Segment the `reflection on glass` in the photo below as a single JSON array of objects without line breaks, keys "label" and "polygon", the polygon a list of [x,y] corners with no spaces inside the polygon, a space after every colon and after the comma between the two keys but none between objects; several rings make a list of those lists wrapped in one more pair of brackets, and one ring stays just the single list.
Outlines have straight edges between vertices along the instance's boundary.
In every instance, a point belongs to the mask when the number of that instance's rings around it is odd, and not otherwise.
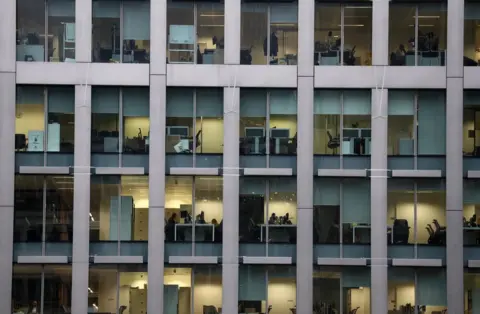
[{"label": "reflection on glass", "polygon": [[341,65],[341,59],[340,55],[341,45],[341,6],[336,4],[316,4],[315,15],[315,30],[314,37],[315,35],[314,65]]},{"label": "reflection on glass", "polygon": [[34,61],[41,62],[45,61],[45,49],[46,45],[45,28],[45,20],[46,2],[33,0],[17,0],[17,19],[16,42],[16,61]]},{"label": "reflection on glass", "polygon": [[270,99],[270,114],[269,137],[270,135],[269,152],[272,155],[292,155],[296,154],[297,146],[297,96],[295,91],[283,90],[278,89],[269,91]]},{"label": "reflection on glass", "polygon": [[91,184],[91,201],[90,224],[90,241],[146,241],[148,238],[148,210],[149,200],[148,177],[144,176],[93,176]]},{"label": "reflection on glass", "polygon": [[372,61],[372,50],[371,46],[372,42],[372,9],[371,5],[364,4],[360,5],[346,5],[344,8],[343,24],[344,34],[343,51],[342,55],[343,59],[343,65],[371,65]]},{"label": "reflection on glass", "polygon": [[150,57],[150,1],[123,1],[123,63],[149,63]]},{"label": "reflection on glass", "polygon": [[251,265],[242,265],[239,267],[238,300],[238,311],[241,313],[245,313],[249,310],[255,313],[269,313],[273,308],[270,304],[267,307],[268,295],[267,268],[263,266]]},{"label": "reflection on glass", "polygon": [[195,242],[221,242],[222,238],[223,214],[223,177],[200,177],[196,176],[194,181],[195,189],[194,211],[195,221],[194,226]]},{"label": "reflection on glass", "polygon": [[329,90],[321,90],[315,91],[314,110],[314,154],[318,154],[339,155],[341,150],[340,128],[342,107],[341,102],[341,92]]},{"label": "reflection on glass", "polygon": [[47,138],[47,152],[74,152],[74,120],[75,102],[74,89],[71,87],[50,87],[48,90],[48,113]]},{"label": "reflection on glass", "polygon": [[267,38],[267,55],[269,58],[269,64],[293,65],[297,65],[298,39],[298,8],[296,3],[284,4],[274,4],[276,3],[270,5],[270,27],[269,38]]},{"label": "reflection on glass", "polygon": [[476,217],[480,217],[480,193],[478,193],[480,186],[479,181],[475,179],[465,179],[463,186],[463,241],[464,245],[480,245],[480,220]]},{"label": "reflection on glass", "polygon": [[341,148],[343,155],[370,155],[371,151],[371,95],[369,91],[345,91],[343,94],[343,136]]},{"label": "reflection on glass", "polygon": [[[417,284],[415,289],[416,293],[416,303],[420,306],[419,313],[442,313],[440,314],[447,313],[447,289],[446,268],[417,268],[416,273]],[[461,274],[457,275],[461,277]],[[429,291],[426,294],[425,291]]]},{"label": "reflection on glass", "polygon": [[420,306],[416,303],[415,270],[407,268],[388,268],[388,311],[404,313],[425,313],[425,309],[424,306]]},{"label": "reflection on glass", "polygon": [[480,156],[480,149],[479,151],[480,143],[480,111],[476,108],[479,106],[473,105],[465,105],[463,112],[463,152],[464,156]]},{"label": "reflection on glass", "polygon": [[17,87],[16,100],[15,140],[15,150],[18,151],[39,152],[43,152],[45,140],[44,136],[45,124],[44,88],[40,87]]},{"label": "reflection on glass", "polygon": [[93,8],[92,43],[92,61],[106,63],[121,62],[120,53],[121,42],[120,35],[120,2],[112,1],[99,0],[92,3]]},{"label": "reflection on glass", "polygon": [[168,1],[167,6],[167,25],[168,29],[167,44],[167,62],[172,63],[194,63],[196,58],[200,55],[200,50],[195,48],[195,44],[194,31],[195,33],[194,3],[178,2]]},{"label": "reflection on glass", "polygon": [[341,272],[325,271],[329,268],[325,269],[318,268],[314,270],[313,283],[313,309],[314,313],[340,313],[341,295],[340,293],[341,289]]},{"label": "reflection on glass", "polygon": [[418,155],[446,155],[446,107],[445,92],[443,91],[424,90],[418,92],[417,115],[417,151]]},{"label": "reflection on glass", "polygon": [[250,64],[259,65],[267,64],[266,40],[268,35],[268,5],[255,3],[241,3],[241,39],[240,62],[241,64],[252,65]]},{"label": "reflection on glass", "polygon": [[109,266],[103,267],[96,266],[89,269],[88,293],[88,312],[109,313],[116,313],[118,308],[119,308],[118,301],[119,294],[116,293],[118,288],[118,272],[116,267]]},{"label": "reflection on glass", "polygon": [[123,91],[123,151],[129,153],[148,153],[150,144],[149,137],[150,131],[149,108],[149,93],[148,88],[124,88]]},{"label": "reflection on glass", "polygon": [[480,309],[479,297],[480,289],[480,273],[475,269],[471,269],[465,268],[464,279],[464,308],[466,313],[474,313]]},{"label": "reflection on glass", "polygon": [[240,136],[240,155],[253,155],[266,154],[266,116],[267,94],[265,90],[245,89],[240,89],[240,128],[239,132]]},{"label": "reflection on glass", "polygon": [[273,179],[269,180],[269,200],[264,218],[266,222],[265,231],[263,225],[260,234],[260,242],[291,243],[296,243],[297,205],[296,181],[293,179],[284,179]]},{"label": "reflection on glass", "polygon": [[43,313],[48,314],[52,314],[64,312],[66,309],[71,309],[72,287],[72,266],[44,266],[44,284],[43,307]]},{"label": "reflection on glass", "polygon": [[417,243],[437,245],[446,245],[446,195],[443,181],[423,180],[417,182],[417,193],[416,197],[417,201],[416,225],[417,233]]},{"label": "reflection on glass", "polygon": [[341,209],[342,213],[342,229],[343,243],[362,244],[370,244],[371,239],[370,194],[370,182],[366,180],[356,179],[343,179],[341,192],[342,201],[342,205]]},{"label": "reflection on glass", "polygon": [[40,308],[42,285],[42,267],[35,265],[14,265],[13,269],[12,284],[12,305],[14,313],[28,313],[29,310],[35,308],[39,314],[40,312]]},{"label": "reflection on glass", "polygon": [[38,242],[42,241],[44,228],[43,221],[43,204],[44,182],[44,176],[35,176],[15,175],[15,182],[14,225],[14,242]]},{"label": "reflection on glass", "polygon": [[166,110],[166,132],[165,149],[166,153],[175,153],[192,154],[196,145],[200,143],[200,134],[198,132],[194,133],[193,123],[194,111],[194,90],[190,88],[169,88],[167,93]]},{"label": "reflection on glass", "polygon": [[396,3],[391,3],[389,9],[389,51],[390,65],[394,66],[415,65],[415,29],[416,5]]},{"label": "reflection on glass", "polygon": [[415,226],[415,191],[414,182],[407,180],[390,179],[388,182],[388,198],[387,221],[388,244],[411,244],[415,243],[415,236],[418,231],[414,230]]},{"label": "reflection on glass", "polygon": [[239,210],[239,241],[244,243],[254,242],[252,243],[257,243],[263,239],[265,230],[260,229],[264,229],[267,222],[266,213],[268,198],[266,201],[266,192],[267,180],[260,178],[248,178],[242,177],[240,181]]},{"label": "reflection on glass", "polygon": [[197,64],[224,64],[224,4],[210,3],[197,3],[197,15],[196,19],[197,25],[197,52]]},{"label": "reflection on glass", "polygon": [[48,242],[57,242],[62,241],[72,242],[73,238],[73,193],[74,185],[73,176],[55,176],[53,177],[46,177],[46,192],[45,233],[45,240]]},{"label": "reflection on glass", "polygon": [[55,0],[51,1],[48,1],[48,51],[47,60],[51,62],[75,62],[75,1],[70,0],[66,1],[62,0]]},{"label": "reflection on glass", "polygon": [[315,178],[314,183],[314,214],[313,227],[314,233],[313,235],[315,244],[336,244],[340,243],[340,235],[341,231],[340,218],[340,181],[336,179],[320,178]]},{"label": "reflection on glass", "polygon": [[97,87],[92,89],[92,118],[91,153],[115,153],[119,152],[119,89],[110,87]]},{"label": "reflection on glass", "polygon": [[219,89],[197,89],[196,94],[196,124],[195,136],[192,143],[195,148],[195,152],[200,154],[205,153],[223,153],[223,116],[224,112],[223,105],[223,90]]},{"label": "reflection on glass", "polygon": [[480,23],[480,5],[477,3],[465,3],[464,30],[464,66],[477,66],[480,59],[479,51],[477,49],[480,45],[480,37],[477,36],[480,35],[480,31],[478,30],[478,26]]},{"label": "reflection on glass", "polygon": [[[192,241],[193,211],[193,177],[184,177],[166,176],[165,193],[165,241],[169,242],[180,241]],[[189,239],[185,239],[189,232],[190,236]]]},{"label": "reflection on glass", "polygon": [[413,156],[415,153],[414,149],[415,145],[416,130],[415,125],[415,100],[416,96],[413,91],[391,91],[388,96],[389,97],[388,116],[388,155]]}]

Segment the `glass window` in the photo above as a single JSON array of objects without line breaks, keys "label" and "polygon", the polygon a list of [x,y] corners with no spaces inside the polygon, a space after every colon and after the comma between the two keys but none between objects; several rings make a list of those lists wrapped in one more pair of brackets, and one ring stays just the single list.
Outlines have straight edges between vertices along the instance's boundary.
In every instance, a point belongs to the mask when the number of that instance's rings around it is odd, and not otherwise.
[{"label": "glass window", "polygon": [[480,184],[478,180],[474,179],[465,179],[463,187],[463,231],[464,245],[480,245],[480,219],[476,217],[480,217],[480,212],[476,212],[480,209],[480,193],[478,193],[480,188]]},{"label": "glass window", "polygon": [[266,128],[267,114],[266,110],[267,106],[267,91],[260,89],[240,89],[240,128],[239,132],[240,136],[240,155],[253,155],[266,154]]},{"label": "glass window", "polygon": [[422,155],[445,155],[446,147],[445,135],[446,129],[446,118],[445,95],[443,91],[423,91],[399,90],[399,91],[389,91],[388,122],[388,155],[395,155],[411,156]]},{"label": "glass window", "polygon": [[123,63],[149,63],[150,55],[150,1],[123,1]]},{"label": "glass window", "polygon": [[292,178],[271,179],[249,178],[242,178],[240,182],[240,197],[239,202],[240,218],[239,222],[240,238],[240,242],[285,243],[296,243],[297,205],[296,180]]},{"label": "glass window", "polygon": [[480,273],[475,269],[471,269],[465,268],[464,279],[464,308],[467,313],[474,313],[480,309],[479,299],[480,287]]},{"label": "glass window", "polygon": [[240,63],[244,64],[297,65],[298,38],[298,8],[296,3],[284,4],[274,3],[267,5],[265,4],[242,3],[241,22],[241,40]]},{"label": "glass window", "polygon": [[280,89],[275,90],[273,89],[269,91],[269,117],[270,155],[292,155],[296,154],[297,146],[297,98],[296,91]]},{"label": "glass window", "polygon": [[90,242],[103,241],[144,241],[148,240],[148,217],[149,197],[148,176],[92,176],[91,189],[90,238]]},{"label": "glass window", "polygon": [[466,3],[465,7],[464,28],[464,66],[477,66],[480,59],[480,52],[477,47],[479,47],[480,42],[480,38],[477,37],[477,33],[480,35],[478,28],[480,21],[480,4],[476,3]]},{"label": "glass window", "polygon": [[119,153],[119,113],[120,93],[119,88],[113,87],[94,87],[92,90],[92,122],[91,153]]},{"label": "glass window", "polygon": [[17,175],[15,178],[15,212],[14,235],[15,242],[71,242],[73,229],[73,177],[69,176],[39,176]]},{"label": "glass window", "polygon": [[55,62],[75,62],[75,1],[53,0],[47,1],[48,7],[48,61]]},{"label": "glass window", "polygon": [[122,52],[120,48],[122,44],[120,37],[121,30],[120,11],[121,1],[103,1],[99,0],[92,3],[93,8],[92,11],[93,18],[92,31],[92,62],[101,62],[105,63],[114,62],[120,62]]},{"label": "glass window", "polygon": [[468,90],[464,92],[463,128],[463,152],[464,156],[471,156],[476,157],[480,155],[480,94],[475,90]]},{"label": "glass window", "polygon": [[425,309],[416,302],[417,296],[415,284],[415,269],[407,268],[388,268],[388,311],[404,313],[424,313]]},{"label": "glass window", "polygon": [[166,153],[193,153],[194,141],[196,146],[198,141],[197,134],[194,130],[194,100],[195,94],[193,89],[187,88],[170,88],[167,93],[166,110],[166,132],[165,149]]},{"label": "glass window", "polygon": [[166,241],[205,242],[221,242],[222,238],[223,212],[223,179],[220,177],[182,177],[166,176],[166,185],[165,224]]},{"label": "glass window", "polygon": [[389,244],[414,244],[418,233],[415,222],[416,209],[415,200],[415,184],[413,180],[390,179],[388,180],[387,215],[387,231]]},{"label": "glass window", "polygon": [[183,264],[180,268],[171,266],[165,268],[164,273],[164,313],[192,313],[196,314],[213,313],[221,313],[222,305],[222,272],[221,267],[210,265],[187,267]]},{"label": "glass window", "polygon": [[123,145],[125,153],[147,153],[149,150],[149,135],[150,131],[149,110],[149,92],[148,88],[123,88]]},{"label": "glass window", "polygon": [[369,267],[315,267],[313,277],[313,309],[315,313],[357,313],[370,314],[371,298],[370,292],[371,288],[370,279],[371,276]]},{"label": "glass window", "polygon": [[251,266],[244,265],[239,267],[239,286],[238,303],[239,312],[252,313],[295,313],[296,309],[296,272],[295,267],[287,266]]},{"label": "glass window", "polygon": [[41,313],[50,314],[70,311],[71,304],[72,270],[71,266],[61,266],[57,265],[53,266],[25,266],[15,265],[13,269],[12,290],[13,307],[15,313]]},{"label": "glass window", "polygon": [[96,266],[89,268],[89,275],[88,290],[89,294],[88,301],[88,313],[146,313],[147,307],[148,276],[147,272],[146,265],[118,265],[118,267],[113,265],[102,267]]},{"label": "glass window", "polygon": [[15,137],[15,147],[16,151],[43,152],[44,150],[45,113],[45,99],[44,88],[40,87],[17,87],[16,114]]},{"label": "glass window", "polygon": [[340,196],[340,180],[336,179],[322,178],[314,178],[314,199],[313,203],[314,207],[313,219],[314,231],[314,244],[339,244],[340,242],[341,229],[340,218],[341,209]]},{"label": "glass window", "polygon": [[371,65],[372,25],[372,6],[366,3],[361,5],[350,4],[345,6],[330,4],[317,4],[315,16],[315,42],[314,59],[315,65]]},{"label": "glass window", "polygon": [[45,30],[46,24],[45,14],[46,10],[46,1],[26,0],[17,0],[17,19],[16,42],[16,61],[34,61],[41,62],[45,61],[45,55],[47,39]]},{"label": "glass window", "polygon": [[315,90],[314,111],[314,154],[318,154],[339,155],[341,152],[342,141],[340,139],[342,112],[342,106],[341,102],[342,96],[342,91],[326,90]]},{"label": "glass window", "polygon": [[[446,43],[447,15],[447,3],[443,3],[411,5],[413,4],[390,3],[390,9],[389,56],[391,65],[400,66],[444,66],[446,59],[445,55]],[[470,60],[476,64],[477,61]],[[467,37],[467,30],[465,34]]]},{"label": "glass window", "polygon": [[72,87],[48,87],[48,114],[47,137],[47,152],[66,152],[73,153],[74,149],[74,116],[75,106],[74,91]]},{"label": "glass window", "polygon": [[195,141],[196,153],[223,153],[223,115],[224,111],[223,106],[223,91],[219,89],[196,89],[196,102]]},{"label": "glass window", "polygon": [[416,279],[417,283],[415,291],[416,291],[416,297],[417,303],[425,313],[447,313],[447,291],[446,268],[418,268],[416,271]]},{"label": "glass window", "polygon": [[342,216],[342,228],[343,243],[355,243],[366,244],[370,243],[371,235],[371,202],[370,197],[371,193],[369,180],[355,179],[344,179],[341,184],[342,191],[341,195],[342,199],[342,206],[341,210]]},{"label": "glass window", "polygon": [[168,22],[167,57],[169,63],[224,64],[224,3],[209,3],[205,2],[195,3],[180,3],[169,1],[167,9]]}]

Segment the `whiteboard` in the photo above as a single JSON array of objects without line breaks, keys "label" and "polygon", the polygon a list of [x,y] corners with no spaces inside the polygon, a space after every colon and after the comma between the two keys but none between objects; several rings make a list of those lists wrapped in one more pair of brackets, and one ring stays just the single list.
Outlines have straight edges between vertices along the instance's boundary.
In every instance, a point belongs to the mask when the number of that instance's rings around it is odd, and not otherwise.
[{"label": "whiteboard", "polygon": [[194,33],[194,26],[192,25],[170,25],[169,36],[169,43],[172,44],[194,44],[195,40]]}]

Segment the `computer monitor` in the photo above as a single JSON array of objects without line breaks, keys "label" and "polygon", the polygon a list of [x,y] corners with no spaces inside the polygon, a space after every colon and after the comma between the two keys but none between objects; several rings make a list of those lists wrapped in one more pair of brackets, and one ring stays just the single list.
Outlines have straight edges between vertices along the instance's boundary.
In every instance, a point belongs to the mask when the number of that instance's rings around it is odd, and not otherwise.
[{"label": "computer monitor", "polygon": [[343,129],[343,137],[346,138],[355,138],[359,137],[359,129],[353,128],[347,128]]},{"label": "computer monitor", "polygon": [[261,127],[245,127],[245,137],[249,138],[264,137],[265,137],[265,128]]},{"label": "computer monitor", "polygon": [[290,138],[290,136],[289,129],[277,128],[274,128],[270,129],[270,134],[271,138]]},{"label": "computer monitor", "polygon": [[188,137],[189,135],[189,128],[186,126],[170,126],[168,127],[167,128],[167,135],[177,135],[183,137]]},{"label": "computer monitor", "polygon": [[371,129],[361,129],[361,137],[364,138],[371,138]]}]

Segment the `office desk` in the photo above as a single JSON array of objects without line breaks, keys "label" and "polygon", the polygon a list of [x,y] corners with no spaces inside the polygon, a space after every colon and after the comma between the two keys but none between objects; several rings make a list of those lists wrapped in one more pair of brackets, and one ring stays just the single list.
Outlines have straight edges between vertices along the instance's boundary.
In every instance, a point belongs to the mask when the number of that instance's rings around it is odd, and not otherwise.
[{"label": "office desk", "polygon": [[[44,62],[45,60],[44,56],[45,54],[45,50],[44,45],[25,45],[21,44],[23,45],[17,45],[16,50],[16,55],[17,61],[37,61]],[[32,60],[30,59],[28,58],[32,58]]]},{"label": "office desk", "polygon": [[[476,226],[478,227],[463,227],[463,231],[469,233],[473,235],[475,237],[464,236],[464,244],[480,244],[480,226]],[[470,239],[470,238],[475,241],[469,241]],[[469,242],[471,242],[473,243],[469,243]]]},{"label": "office desk", "polygon": [[[267,226],[270,228],[296,228],[297,226],[298,225],[278,224],[273,224],[265,225],[267,224],[264,224],[260,225],[260,242],[263,242],[263,231],[265,227],[265,230]],[[268,241],[270,241],[269,239]],[[289,236],[290,238],[290,235]]]},{"label": "office desk", "polygon": [[337,49],[337,51],[331,50],[333,51],[318,52],[318,61],[319,65],[339,65],[340,63],[340,53]]},{"label": "office desk", "polygon": [[195,230],[197,230],[197,228],[212,228],[212,242],[216,241],[215,240],[215,225],[213,224],[197,224],[199,223],[193,224],[189,223],[190,224],[175,224],[174,235],[174,240],[176,243],[177,239],[177,227],[185,227],[192,228],[194,224],[195,225]]},{"label": "office desk", "polygon": [[[356,229],[371,229],[371,225],[358,225],[352,227],[352,243],[355,243],[356,237]],[[387,235],[390,235],[390,241],[393,245],[393,230],[392,226],[387,225]],[[390,234],[389,232],[390,230]]]}]

